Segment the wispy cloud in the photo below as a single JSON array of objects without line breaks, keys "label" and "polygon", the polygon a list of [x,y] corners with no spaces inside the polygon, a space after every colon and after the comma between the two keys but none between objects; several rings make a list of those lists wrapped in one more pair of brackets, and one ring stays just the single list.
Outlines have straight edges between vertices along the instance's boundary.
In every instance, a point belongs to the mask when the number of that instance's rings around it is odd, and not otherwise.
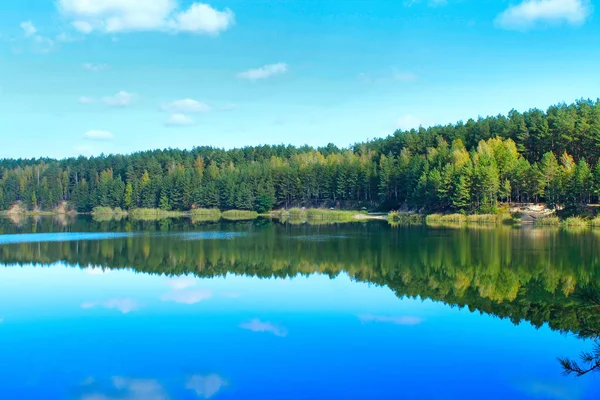
[{"label": "wispy cloud", "polygon": [[191,118],[183,114],[177,113],[179,114],[173,114],[165,121],[165,125],[174,127],[179,126],[193,126],[195,125],[195,121]]},{"label": "wispy cloud", "polygon": [[213,296],[213,292],[206,290],[176,290],[162,295],[160,299],[163,301],[170,301],[183,304],[195,304],[202,301],[209,299]]},{"label": "wispy cloud", "polygon": [[422,318],[411,316],[387,316],[368,314],[364,314],[358,316],[358,317],[362,323],[373,322],[386,323],[390,323],[398,325],[406,325],[410,326],[417,325],[423,322]]},{"label": "wispy cloud", "polygon": [[85,96],[81,96],[80,98],[79,96],[78,102],[81,104],[91,104],[95,102],[95,99],[90,97]]},{"label": "wispy cloud", "polygon": [[[157,380],[151,379],[138,379],[123,377],[113,377],[110,385],[106,385],[96,384],[96,380],[92,377],[83,383],[84,387],[84,393],[80,396],[81,400],[114,400],[118,399],[123,400],[168,400],[170,397],[164,388]],[[89,389],[84,386],[90,386]]]},{"label": "wispy cloud", "polygon": [[243,329],[249,330],[255,332],[266,332],[274,334],[276,336],[283,337],[287,336],[288,332],[286,328],[269,322],[263,322],[258,319],[253,319],[253,320],[241,324],[240,327]]},{"label": "wispy cloud", "polygon": [[511,6],[499,15],[495,20],[495,25],[503,29],[525,31],[543,25],[554,25],[567,24],[575,26],[584,24],[592,12],[592,6],[590,0],[525,0],[520,3]]},{"label": "wispy cloud", "polygon": [[83,66],[84,69],[94,72],[97,72],[102,71],[108,69],[108,64],[102,63],[84,63]]},{"label": "wispy cloud", "polygon": [[31,20],[20,22],[20,26],[23,31],[23,35],[25,39],[29,43],[31,51],[35,53],[40,53],[42,54],[50,52],[56,48],[55,42],[51,39],[45,36],[38,34],[38,30],[35,26]]},{"label": "wispy cloud", "polygon": [[139,304],[133,300],[128,298],[116,298],[101,302],[95,301],[89,302],[85,302],[81,304],[81,308],[88,309],[97,307],[101,307],[109,309],[115,309],[119,311],[124,314],[139,310],[141,308]]},{"label": "wispy cloud", "polygon": [[217,35],[231,27],[235,21],[235,15],[230,9],[218,10],[205,3],[195,2],[186,9],[182,9],[179,0],[96,0],[92,2],[88,0],[57,0],[57,7],[61,14],[70,21],[75,29],[84,34],[89,34],[96,31],[103,33],[119,33],[137,31],[185,32],[194,34]]},{"label": "wispy cloud", "polygon": [[168,286],[175,290],[180,290],[195,286],[197,282],[197,279],[193,277],[189,276],[180,276],[182,277],[168,278],[167,278],[166,282]]},{"label": "wispy cloud", "polygon": [[245,79],[249,80],[254,81],[262,79],[266,79],[273,76],[278,75],[285,74],[288,70],[288,64],[280,62],[275,64],[266,65],[259,68],[252,69],[242,72],[237,75],[239,79]]},{"label": "wispy cloud", "polygon": [[25,21],[20,24],[20,26],[22,29],[24,33],[25,37],[30,37],[36,34],[37,30],[31,20],[27,21]]},{"label": "wispy cloud", "polygon": [[187,99],[176,100],[172,102],[162,105],[161,108],[164,111],[175,114],[180,113],[180,114],[195,113],[202,113],[207,112],[211,110],[210,106],[206,104],[190,98],[185,98]]},{"label": "wispy cloud", "polygon": [[521,391],[537,398],[541,398],[559,400],[577,400],[581,399],[581,387],[576,385],[570,385],[562,383],[547,381],[530,381],[519,385],[518,389]]},{"label": "wispy cloud", "polygon": [[116,95],[112,96],[107,96],[103,98],[103,102],[109,106],[120,107],[125,107],[131,105],[135,100],[137,96],[135,94],[129,93],[125,91],[119,91]]},{"label": "wispy cloud", "polygon": [[199,375],[195,375],[188,379],[186,386],[187,389],[193,390],[198,397],[207,399],[212,397],[222,390],[222,388],[226,386],[227,382],[223,378],[216,374],[205,375],[207,376]]},{"label": "wispy cloud", "polygon": [[90,130],[85,133],[83,137],[87,140],[98,141],[108,141],[113,139],[114,135],[110,132],[103,130]]},{"label": "wispy cloud", "polygon": [[69,43],[81,40],[81,37],[75,37],[63,32],[57,35],[56,36],[56,41],[64,43]]}]

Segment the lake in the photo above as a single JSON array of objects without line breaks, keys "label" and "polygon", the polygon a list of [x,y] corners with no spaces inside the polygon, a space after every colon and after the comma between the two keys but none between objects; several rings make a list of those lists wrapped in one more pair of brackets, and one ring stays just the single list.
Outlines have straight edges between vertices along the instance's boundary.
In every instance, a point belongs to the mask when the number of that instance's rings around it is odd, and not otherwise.
[{"label": "lake", "polygon": [[271,221],[195,223],[182,219],[144,222],[127,220],[95,221],[88,217],[0,220],[0,399],[8,399],[468,399],[551,399],[580,400],[600,398],[598,376],[563,376],[557,357],[577,358],[581,351],[591,351],[594,342],[577,337],[583,331],[600,328],[598,305],[585,303],[586,296],[600,278],[600,231],[496,227],[462,229],[418,226],[391,226],[385,221],[329,225],[279,224]]}]

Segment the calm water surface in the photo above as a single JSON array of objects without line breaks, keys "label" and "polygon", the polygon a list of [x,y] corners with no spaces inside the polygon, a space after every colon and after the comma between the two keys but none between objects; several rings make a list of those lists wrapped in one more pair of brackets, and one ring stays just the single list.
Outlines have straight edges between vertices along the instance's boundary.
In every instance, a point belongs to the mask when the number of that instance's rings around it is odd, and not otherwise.
[{"label": "calm water surface", "polygon": [[501,228],[495,229],[460,229],[392,226],[378,222],[338,225],[281,225],[267,221],[204,224],[178,220],[156,222],[57,220],[0,220],[0,399],[471,399],[551,399],[580,400],[600,398],[600,377],[564,377],[557,356],[576,357],[583,350],[591,350],[593,342],[576,337],[583,329],[600,328],[598,307],[584,303],[580,295],[600,279],[600,232]]}]

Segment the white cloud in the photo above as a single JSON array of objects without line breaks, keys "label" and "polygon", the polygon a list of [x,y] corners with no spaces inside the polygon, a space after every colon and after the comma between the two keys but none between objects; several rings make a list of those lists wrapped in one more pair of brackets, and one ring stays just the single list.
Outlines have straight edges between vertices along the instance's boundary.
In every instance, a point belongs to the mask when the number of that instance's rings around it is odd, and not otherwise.
[{"label": "white cloud", "polygon": [[221,11],[215,10],[209,4],[193,3],[188,10],[180,13],[175,18],[175,30],[187,32],[199,33],[203,33],[211,35],[217,35],[222,31],[226,30],[229,26],[233,24],[235,19],[233,12],[228,9]]},{"label": "white cloud", "polygon": [[185,289],[196,285],[197,281],[198,280],[190,276],[180,276],[182,277],[168,278],[166,284],[172,288],[172,289],[177,290]]},{"label": "white cloud", "polygon": [[413,325],[417,325],[423,322],[422,318],[410,316],[399,316],[393,317],[367,314],[364,315],[360,315],[358,316],[361,322],[365,323],[368,322],[375,322],[390,323],[400,325],[407,325],[411,326]]},{"label": "white cloud", "polygon": [[256,80],[269,78],[269,77],[286,73],[288,70],[288,65],[285,63],[278,63],[274,64],[266,65],[259,68],[249,70],[238,74],[238,78],[252,80],[252,81]]},{"label": "white cloud", "polygon": [[400,117],[396,120],[395,128],[403,130],[417,129],[419,126],[423,125],[423,121],[419,118],[412,115],[408,114]]},{"label": "white cloud", "polygon": [[75,21],[71,24],[75,29],[82,33],[87,34],[91,33],[94,29],[94,28],[91,23],[84,21]]},{"label": "white cloud", "polygon": [[201,103],[195,100],[187,98],[188,99],[177,100],[167,104],[162,105],[161,109],[170,113],[201,113],[210,111],[211,107],[205,103]]},{"label": "white cloud", "polygon": [[280,337],[285,337],[288,333],[286,328],[267,322],[263,322],[258,319],[254,319],[250,321],[242,324],[239,326],[243,329],[246,329],[255,332],[268,332]]},{"label": "white cloud", "polygon": [[37,30],[33,24],[32,21],[25,21],[20,24],[20,26],[23,30],[26,37],[30,37],[36,34]]},{"label": "white cloud", "polygon": [[[169,400],[169,395],[158,381],[151,379],[137,379],[122,377],[112,377],[112,385],[101,390],[83,394],[80,398],[83,400],[113,400],[117,399],[124,400]],[[93,386],[94,381],[93,377],[90,385],[92,388],[101,387],[101,385]]]},{"label": "white cloud", "polygon": [[186,9],[181,9],[179,1],[175,0],[58,0],[57,7],[63,15],[71,20],[73,26],[79,31],[86,34],[96,31],[107,33],[113,33],[135,31],[165,31],[217,35],[231,26],[235,21],[234,13],[228,9],[221,11],[215,9],[208,4],[198,2],[192,4]]},{"label": "white cloud", "polygon": [[110,106],[123,107],[127,106],[133,103],[136,97],[136,95],[124,91],[120,91],[120,92],[113,96],[108,96],[103,98],[104,103]]},{"label": "white cloud", "polygon": [[61,33],[57,35],[55,39],[59,42],[66,43],[74,42],[78,40],[80,40],[80,38],[74,37],[69,35],[65,33]]},{"label": "white cloud", "polygon": [[533,381],[529,382],[525,382],[519,385],[518,389],[523,392],[536,398],[540,398],[560,400],[574,400],[581,399],[581,386],[565,384],[565,382],[539,381]]},{"label": "white cloud", "polygon": [[218,393],[227,383],[223,378],[216,374],[211,374],[206,376],[198,375],[193,376],[188,380],[186,384],[186,388],[194,391],[198,397],[207,399],[212,397]]},{"label": "white cloud", "polygon": [[182,304],[195,304],[204,300],[210,299],[213,295],[211,291],[203,290],[176,290],[165,294],[161,296],[161,301],[171,301]]},{"label": "white cloud", "polygon": [[108,68],[108,64],[102,64],[88,63],[84,63],[83,66],[84,69],[94,72],[98,72],[104,70]]},{"label": "white cloud", "polygon": [[51,39],[47,37],[37,34],[38,30],[30,20],[20,23],[20,26],[24,33],[25,38],[29,38],[32,51],[36,53],[47,53],[55,49],[55,42]]},{"label": "white cloud", "polygon": [[191,126],[195,125],[195,121],[189,117],[183,114],[173,114],[165,121],[165,125],[170,126]]},{"label": "white cloud", "polygon": [[78,100],[79,103],[82,104],[90,104],[95,102],[95,99],[91,98],[92,97],[81,96]]},{"label": "white cloud", "polygon": [[126,298],[121,299],[110,299],[104,302],[96,302],[98,301],[90,302],[85,302],[81,304],[81,308],[86,309],[94,308],[100,306],[109,309],[115,309],[119,311],[124,314],[130,313],[130,312],[138,310],[141,308],[134,300]]},{"label": "white cloud", "polygon": [[575,26],[582,25],[590,15],[592,11],[592,6],[589,0],[525,0],[518,4],[511,6],[499,15],[495,20],[496,26],[504,29],[524,31],[535,27],[539,25],[556,25],[564,23]]},{"label": "white cloud", "polygon": [[103,130],[89,130],[91,131],[87,131],[84,135],[84,139],[95,141],[105,141],[112,140],[115,136],[110,132]]}]

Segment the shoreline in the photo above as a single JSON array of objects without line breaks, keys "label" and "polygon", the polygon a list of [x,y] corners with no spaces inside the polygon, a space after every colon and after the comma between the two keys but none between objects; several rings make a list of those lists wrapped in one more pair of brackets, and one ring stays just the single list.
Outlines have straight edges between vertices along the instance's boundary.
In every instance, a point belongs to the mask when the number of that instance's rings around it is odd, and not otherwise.
[{"label": "shoreline", "polygon": [[258,213],[254,211],[244,210],[195,209],[186,211],[168,211],[157,209],[138,209],[128,210],[104,208],[91,212],[77,212],[72,210],[68,211],[63,207],[53,211],[43,211],[39,210],[31,211],[24,210],[20,207],[14,207],[9,210],[0,211],[0,217],[15,219],[30,217],[49,217],[90,216],[98,220],[106,220],[128,218],[135,220],[157,220],[177,218],[188,218],[195,222],[227,220],[232,221],[246,221],[261,218],[276,219],[283,223],[339,223],[377,221],[387,221],[393,225],[418,225],[448,227],[458,227],[471,225],[484,226],[503,225],[541,227],[588,228],[600,227],[600,217],[593,218],[586,218],[578,216],[561,219],[553,212],[542,206],[538,206],[534,209],[521,206],[511,208],[508,212],[497,214],[423,214],[407,212],[372,212],[353,210],[337,210],[313,208],[307,209],[296,208],[275,210],[265,213]]}]

